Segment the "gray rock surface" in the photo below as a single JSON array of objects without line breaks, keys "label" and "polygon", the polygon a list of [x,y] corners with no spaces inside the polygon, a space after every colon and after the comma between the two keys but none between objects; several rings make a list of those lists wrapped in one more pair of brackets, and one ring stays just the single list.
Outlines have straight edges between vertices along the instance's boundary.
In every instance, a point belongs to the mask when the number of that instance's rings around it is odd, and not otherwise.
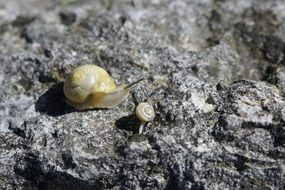
[{"label": "gray rock surface", "polygon": [[[285,70],[285,4],[284,0],[150,0],[104,0],[100,1],[82,0],[0,0],[0,183],[0,188],[5,189],[190,189],[281,189],[285,189]],[[144,76],[144,81],[138,84],[129,99],[113,109],[107,110],[93,110],[78,112],[65,103],[62,88],[63,79],[76,67],[83,64],[95,64],[106,69],[117,83],[130,83]],[[139,122],[134,115],[135,105],[149,97],[153,98],[156,112],[155,120],[146,126],[142,135],[138,134]]]}]

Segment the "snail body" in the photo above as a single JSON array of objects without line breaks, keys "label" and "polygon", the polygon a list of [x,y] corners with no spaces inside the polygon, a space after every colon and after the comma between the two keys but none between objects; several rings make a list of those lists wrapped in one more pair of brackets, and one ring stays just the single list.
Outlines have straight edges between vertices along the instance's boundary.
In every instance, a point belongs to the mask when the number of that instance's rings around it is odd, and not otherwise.
[{"label": "snail body", "polygon": [[73,107],[78,110],[83,110],[97,108],[111,108],[119,104],[129,96],[132,86],[139,82],[140,80],[130,84],[129,85],[123,84],[117,87],[114,81],[104,69],[95,65],[84,65],[76,68],[66,79],[64,83],[63,88],[64,94],[66,98],[66,102]]}]

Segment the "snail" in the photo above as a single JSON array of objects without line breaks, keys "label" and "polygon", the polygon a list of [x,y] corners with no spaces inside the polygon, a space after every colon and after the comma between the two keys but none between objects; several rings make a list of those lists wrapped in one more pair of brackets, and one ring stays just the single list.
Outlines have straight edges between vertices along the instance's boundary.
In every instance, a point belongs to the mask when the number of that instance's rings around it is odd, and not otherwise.
[{"label": "snail", "polygon": [[144,125],[148,122],[152,121],[153,120],[155,116],[155,112],[153,107],[153,103],[151,99],[149,97],[146,102],[142,102],[138,104],[135,110],[135,113],[138,118],[141,122],[139,130],[139,134],[141,134],[143,130]]},{"label": "snail", "polygon": [[84,110],[96,108],[112,108],[118,105],[130,95],[131,88],[143,79],[143,78],[127,85],[125,84],[120,85],[117,87],[114,81],[104,69],[95,65],[83,65],[76,68],[66,79],[64,83],[63,88],[64,94],[66,98],[66,102],[73,107],[78,110]]}]

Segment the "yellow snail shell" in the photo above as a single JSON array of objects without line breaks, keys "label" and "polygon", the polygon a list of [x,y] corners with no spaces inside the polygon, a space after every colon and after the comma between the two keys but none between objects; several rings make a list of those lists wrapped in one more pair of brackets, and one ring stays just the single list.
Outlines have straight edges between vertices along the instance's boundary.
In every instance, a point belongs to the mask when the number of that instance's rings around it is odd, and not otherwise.
[{"label": "yellow snail shell", "polygon": [[140,102],[136,108],[135,112],[137,116],[141,122],[148,122],[153,120],[155,116],[154,108],[153,107],[150,103],[144,102],[141,103]]},{"label": "yellow snail shell", "polygon": [[128,85],[123,84],[117,87],[114,81],[104,69],[95,65],[84,65],[76,68],[66,79],[64,83],[63,88],[64,94],[66,98],[66,102],[73,107],[78,110],[83,110],[97,108],[111,108],[119,104],[128,97],[130,93],[131,87],[137,83],[143,79],[141,79]]}]

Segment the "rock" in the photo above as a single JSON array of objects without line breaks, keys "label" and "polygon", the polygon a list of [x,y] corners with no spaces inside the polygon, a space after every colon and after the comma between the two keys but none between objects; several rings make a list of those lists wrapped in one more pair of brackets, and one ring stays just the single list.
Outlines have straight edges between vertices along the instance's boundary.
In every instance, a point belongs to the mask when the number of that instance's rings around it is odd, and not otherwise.
[{"label": "rock", "polygon": [[[246,0],[217,1],[213,0],[175,1],[149,0],[121,1],[23,1],[0,1],[1,11],[0,32],[0,188],[5,189],[204,189],[284,189],[285,153],[284,46],[285,42],[285,4],[283,0],[270,1]],[[91,110],[78,112],[65,103],[62,86],[65,77],[76,67],[83,64],[95,64],[106,69],[118,84],[134,82],[142,77],[146,79],[138,84],[129,98],[117,107],[109,110]],[[145,101],[149,96],[153,99],[156,116],[153,122],[148,123],[144,128],[143,134],[139,135],[138,130],[140,123],[133,113],[138,102]]]}]

